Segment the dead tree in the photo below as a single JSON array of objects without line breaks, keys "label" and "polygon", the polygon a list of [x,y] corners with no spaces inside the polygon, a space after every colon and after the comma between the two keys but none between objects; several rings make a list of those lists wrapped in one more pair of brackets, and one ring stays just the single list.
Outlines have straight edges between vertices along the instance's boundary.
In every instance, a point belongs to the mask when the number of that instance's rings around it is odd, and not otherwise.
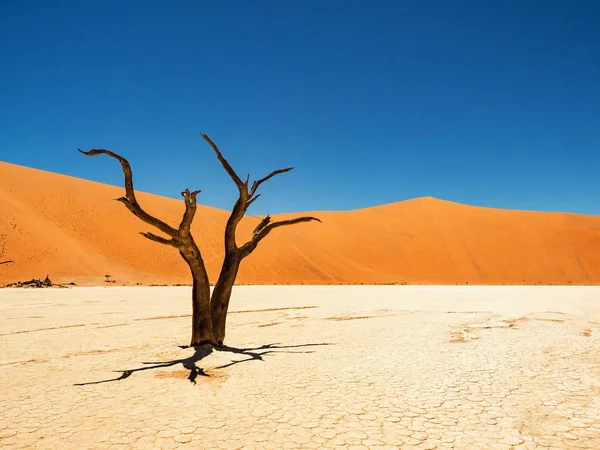
[{"label": "dead tree", "polygon": [[250,205],[261,195],[256,193],[260,185],[278,174],[289,172],[292,168],[276,170],[249,185],[249,174],[244,182],[223,156],[218,148],[206,134],[201,135],[210,144],[223,167],[238,188],[239,195],[226,225],[224,238],[225,254],[222,268],[211,297],[208,275],[200,250],[195,242],[190,229],[197,209],[196,197],[200,191],[190,192],[188,188],[180,194],[184,197],[185,209],[179,228],[174,228],[146,212],[138,203],[135,194],[131,166],[127,160],[111,151],[103,149],[93,149],[88,151],[78,150],[89,157],[104,153],[119,161],[124,172],[126,196],[116,200],[124,204],[132,213],[146,223],[156,228],[168,237],[164,237],[148,232],[141,233],[144,237],[158,243],[175,247],[190,268],[193,280],[192,299],[192,330],[191,347],[206,344],[222,346],[225,338],[226,318],[232,290],[241,263],[273,229],[304,222],[321,221],[317,218],[308,216],[274,222],[268,215],[257,225],[249,241],[238,247],[236,240],[237,227]]}]

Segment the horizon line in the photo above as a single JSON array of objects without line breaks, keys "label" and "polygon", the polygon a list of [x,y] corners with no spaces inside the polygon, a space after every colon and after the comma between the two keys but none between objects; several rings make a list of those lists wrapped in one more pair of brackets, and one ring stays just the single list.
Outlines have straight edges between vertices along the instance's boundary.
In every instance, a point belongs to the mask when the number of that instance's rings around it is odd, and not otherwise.
[{"label": "horizon line", "polygon": [[[500,211],[507,211],[548,214],[557,214],[581,216],[594,217],[599,217],[600,214],[590,214],[566,211],[530,209],[521,209],[502,207],[497,207],[465,203],[429,195],[421,195],[423,196],[411,197],[383,203],[373,204],[368,206],[350,209],[318,209],[302,211],[295,211],[268,213],[271,215],[276,215],[299,214],[304,213],[351,212],[383,207],[411,201],[431,201],[443,203],[449,203],[465,207],[489,209]],[[124,185],[117,185],[76,176],[9,162],[0,160],[0,163],[45,173],[112,187],[124,189]],[[147,194],[179,201],[184,201],[178,197],[135,189],[136,193]],[[199,202],[197,203],[201,206],[227,212],[231,210]],[[261,217],[267,214],[246,214],[247,217]]]}]

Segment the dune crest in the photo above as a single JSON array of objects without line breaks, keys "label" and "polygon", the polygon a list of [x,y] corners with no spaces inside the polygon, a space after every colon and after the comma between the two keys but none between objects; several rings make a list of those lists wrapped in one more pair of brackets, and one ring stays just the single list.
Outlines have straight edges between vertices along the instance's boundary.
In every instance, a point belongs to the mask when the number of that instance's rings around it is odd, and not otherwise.
[{"label": "dune crest", "polygon": [[[243,264],[237,281],[241,284],[362,284],[396,283],[449,284],[600,284],[600,217],[571,214],[505,210],[470,206],[429,197],[423,197],[401,202],[347,212],[315,212],[323,224],[302,224],[274,231]],[[5,257],[15,262],[0,266],[0,284],[50,275],[54,282],[74,282],[85,285],[103,285],[107,273],[120,284],[171,284],[192,282],[187,267],[175,250],[149,241],[138,234],[149,229],[114,199],[122,195],[122,188],[0,162],[0,236],[6,248]],[[223,254],[222,234],[229,212],[199,205],[193,232],[201,248],[212,282],[217,278]],[[182,201],[139,192],[139,200],[147,210],[174,226],[178,224],[184,207]],[[239,241],[246,240],[262,217],[246,217],[239,226]]]}]

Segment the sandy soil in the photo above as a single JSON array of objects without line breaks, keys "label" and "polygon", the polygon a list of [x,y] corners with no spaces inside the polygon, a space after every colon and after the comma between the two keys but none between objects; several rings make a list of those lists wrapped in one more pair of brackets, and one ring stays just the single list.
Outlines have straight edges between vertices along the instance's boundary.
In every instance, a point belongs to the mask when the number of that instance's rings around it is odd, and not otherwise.
[{"label": "sandy soil", "polygon": [[[388,283],[457,284],[600,284],[600,217],[568,214],[497,210],[474,207],[428,198],[419,199],[350,212],[313,212],[324,222],[303,224],[291,228],[275,230],[243,264],[237,281],[242,284],[374,284]],[[190,283],[188,270],[176,250],[148,241],[137,233],[151,230],[114,199],[124,195],[120,188],[0,162],[0,247],[5,246],[5,257],[16,262],[0,266],[0,284],[50,276],[53,281],[91,285],[104,285],[104,274],[123,284]],[[201,248],[212,280],[216,280],[222,259],[222,235],[228,212],[200,206],[193,230]],[[181,201],[147,194],[139,194],[140,203],[148,210],[174,226],[179,223],[184,208]],[[247,217],[240,226],[239,242],[246,241],[261,217]],[[114,169],[117,174],[121,170],[115,162]],[[268,196],[258,200],[268,203]],[[207,190],[210,186],[195,186]]]},{"label": "sandy soil", "polygon": [[547,449],[600,448],[600,287],[464,287],[386,286],[372,287],[235,287],[226,350],[208,354],[177,346],[189,343],[189,288],[131,287],[38,290],[0,289],[0,448],[80,449],[179,448],[366,448]]}]

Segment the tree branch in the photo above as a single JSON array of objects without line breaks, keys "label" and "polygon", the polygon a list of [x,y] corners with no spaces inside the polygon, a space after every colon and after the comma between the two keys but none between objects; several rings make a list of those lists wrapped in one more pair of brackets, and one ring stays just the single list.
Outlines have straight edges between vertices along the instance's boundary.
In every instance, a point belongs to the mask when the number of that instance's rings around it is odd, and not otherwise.
[{"label": "tree branch", "polygon": [[259,240],[263,238],[272,230],[276,228],[284,226],[288,226],[300,223],[307,222],[316,221],[322,223],[320,219],[310,216],[303,216],[305,217],[300,217],[292,219],[284,220],[270,223],[262,229],[257,237]]},{"label": "tree branch", "polygon": [[249,195],[252,196],[256,193],[256,191],[260,185],[276,175],[288,172],[294,169],[294,167],[291,167],[287,168],[276,170],[271,173],[265,177],[259,180],[253,182]]},{"label": "tree branch", "polygon": [[253,232],[252,237],[253,239],[270,223],[271,219],[270,215],[267,215],[256,227]]},{"label": "tree branch", "polygon": [[248,209],[251,204],[258,199],[261,195],[262,194],[258,194],[248,200],[246,203],[246,209]]},{"label": "tree branch", "polygon": [[0,265],[9,263],[13,263],[15,261],[9,260],[5,261],[0,262]]},{"label": "tree branch", "polygon": [[172,246],[176,246],[176,244],[174,240],[165,238],[162,237],[149,232],[141,232],[140,234],[148,239],[153,241],[159,243]]},{"label": "tree branch", "polygon": [[196,212],[197,204],[196,200],[197,194],[201,192],[200,190],[190,192],[188,188],[180,194],[184,197],[185,208],[186,208],[181,222],[178,230],[184,230],[189,231],[194,217]]},{"label": "tree branch", "polygon": [[238,188],[239,192],[239,196],[233,208],[225,228],[225,244],[226,256],[237,253],[238,249],[235,238],[237,226],[244,215],[248,205],[249,191],[248,193],[249,173],[244,183],[224,157],[217,146],[206,134],[202,133],[201,135],[213,149],[226,172],[227,172]]},{"label": "tree branch", "polygon": [[273,222],[271,222],[271,216],[266,216],[256,227],[253,233],[252,239],[241,247],[240,250],[242,257],[246,257],[255,249],[259,242],[263,239],[274,229],[279,227],[288,226],[300,223],[307,222],[316,221],[321,223],[321,220],[315,217],[307,216],[291,219]]},{"label": "tree branch", "polygon": [[78,151],[87,156],[95,156],[101,154],[106,154],[119,161],[122,167],[125,179],[125,184],[126,196],[116,199],[121,202],[136,216],[146,223],[155,227],[169,236],[176,236],[178,231],[159,219],[147,213],[139,204],[135,196],[131,166],[127,160],[119,155],[111,151],[103,149],[93,149],[86,152],[78,148]]},{"label": "tree branch", "polygon": [[224,157],[214,142],[205,134],[201,132],[201,136],[208,142],[208,144],[212,147],[216,154],[218,159],[221,163],[225,170],[227,172],[238,188],[241,192],[243,190],[247,192],[247,187]]}]

